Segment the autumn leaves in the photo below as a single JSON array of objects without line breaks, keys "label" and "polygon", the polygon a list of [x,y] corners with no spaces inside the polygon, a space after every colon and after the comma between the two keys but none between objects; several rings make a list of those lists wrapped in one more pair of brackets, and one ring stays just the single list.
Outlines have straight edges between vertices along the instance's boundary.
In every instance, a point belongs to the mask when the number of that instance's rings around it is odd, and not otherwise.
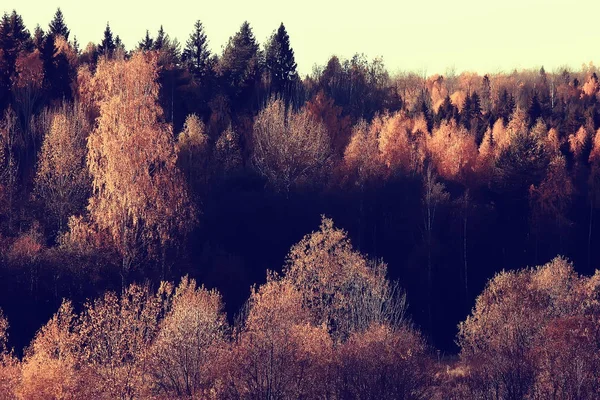
[{"label": "autumn leaves", "polygon": [[[262,398],[275,399],[310,398],[362,398],[376,393],[378,398],[422,398],[429,389],[429,360],[424,339],[404,318],[404,296],[397,286],[386,279],[386,264],[371,261],[353,249],[344,231],[334,227],[331,220],[324,218],[319,231],[308,235],[291,249],[282,276],[270,272],[265,284],[252,290],[249,301],[234,326],[228,325],[220,294],[197,286],[195,281],[185,277],[175,289],[171,283],[162,282],[157,290],[135,284],[128,286],[120,295],[110,292],[97,300],[88,302],[78,313],[69,301],[64,301],[57,313],[37,334],[20,362],[3,347],[2,376],[6,376],[7,392],[18,398],[33,399],[62,398],[128,399],[137,398]],[[5,344],[7,321],[0,317],[0,347]]]}]

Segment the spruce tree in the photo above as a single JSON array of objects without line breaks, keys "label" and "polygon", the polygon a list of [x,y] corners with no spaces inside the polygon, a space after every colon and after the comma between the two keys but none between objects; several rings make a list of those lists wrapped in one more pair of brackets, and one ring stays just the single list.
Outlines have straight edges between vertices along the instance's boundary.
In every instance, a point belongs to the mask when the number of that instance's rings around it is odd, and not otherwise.
[{"label": "spruce tree", "polygon": [[113,35],[108,22],[107,23],[106,28],[104,32],[104,36],[102,41],[100,45],[98,46],[98,50],[99,54],[107,57],[111,58],[115,49],[116,49],[116,45],[113,38]]},{"label": "spruce tree", "polygon": [[68,40],[70,32],[65,23],[63,14],[60,8],[58,8],[55,14],[53,19],[49,25],[49,32],[55,36],[59,36],[58,35],[62,36],[67,40]]},{"label": "spruce tree", "polygon": [[162,25],[161,25],[156,38],[154,42],[153,50],[157,50],[158,51],[162,50],[165,44],[165,42],[166,36]]},{"label": "spruce tree", "polygon": [[250,85],[253,82],[260,76],[260,57],[259,46],[249,24],[246,20],[242,25],[240,29],[229,41],[220,60],[223,73],[230,86],[240,88]]},{"label": "spruce tree", "polygon": [[146,30],[146,34],[144,38],[138,44],[138,49],[144,51],[149,51],[153,49],[154,41],[150,36],[148,30]]},{"label": "spruce tree", "polygon": [[33,50],[33,42],[30,33],[25,26],[22,17],[13,10],[11,14],[9,19],[10,23],[10,27],[11,33],[15,41],[17,51],[29,52]]},{"label": "spruce tree", "polygon": [[199,20],[194,23],[194,30],[187,41],[182,56],[182,60],[186,65],[191,73],[197,78],[201,78],[206,75],[210,53],[208,49],[208,41],[202,24]]},{"label": "spruce tree", "polygon": [[283,23],[281,23],[279,28],[271,37],[266,47],[266,67],[270,75],[273,91],[280,94],[288,91],[292,83],[297,79],[296,64],[294,56],[294,52],[290,45],[290,39]]},{"label": "spruce tree", "polygon": [[34,48],[41,52],[44,43],[45,35],[45,34],[42,28],[37,24],[35,29],[33,38],[33,42]]}]

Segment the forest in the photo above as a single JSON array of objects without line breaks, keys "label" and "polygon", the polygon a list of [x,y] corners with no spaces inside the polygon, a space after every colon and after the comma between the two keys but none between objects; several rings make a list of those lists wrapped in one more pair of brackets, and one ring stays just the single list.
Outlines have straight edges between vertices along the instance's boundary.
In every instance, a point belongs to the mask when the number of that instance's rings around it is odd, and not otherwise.
[{"label": "forest", "polygon": [[264,45],[258,42],[249,23],[244,21],[219,54],[213,54],[200,19],[182,45],[161,28],[140,33],[139,44],[128,50],[108,23],[98,42],[81,47],[59,8],[47,28],[28,29],[17,11],[4,14],[0,23],[0,399],[596,399],[600,389],[600,251],[597,212],[600,207],[600,85],[597,67],[523,70],[485,74],[449,70],[443,75],[387,71],[383,59],[357,54],[348,60],[334,56],[302,78],[298,73],[292,43],[283,22]]}]

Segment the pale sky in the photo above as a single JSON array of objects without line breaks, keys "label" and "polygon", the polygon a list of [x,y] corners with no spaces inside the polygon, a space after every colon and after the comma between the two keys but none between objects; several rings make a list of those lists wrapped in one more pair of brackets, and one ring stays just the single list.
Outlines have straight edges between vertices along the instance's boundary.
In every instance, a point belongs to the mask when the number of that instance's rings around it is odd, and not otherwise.
[{"label": "pale sky", "polygon": [[426,71],[427,75],[445,72],[449,66],[458,71],[495,72],[544,66],[548,72],[565,65],[578,69],[585,63],[600,64],[600,30],[596,21],[600,13],[600,0],[428,0],[397,1],[306,0],[291,2],[271,0],[246,0],[194,1],[172,0],[157,2],[148,1],[108,0],[85,2],[78,0],[2,0],[0,11],[17,10],[32,33],[37,22],[45,31],[57,7],[61,7],[72,36],[76,35],[83,49],[89,41],[100,42],[107,20],[115,34],[120,36],[128,49],[135,47],[149,29],[153,37],[161,24],[169,35],[178,39],[183,45],[192,30],[194,21],[200,19],[204,25],[212,51],[220,54],[228,39],[237,31],[244,20],[249,21],[259,42],[263,43],[283,21],[290,36],[299,70],[303,74],[310,73],[314,64],[324,65],[332,54],[348,59],[355,53],[364,53],[370,58],[382,56],[389,71]]}]

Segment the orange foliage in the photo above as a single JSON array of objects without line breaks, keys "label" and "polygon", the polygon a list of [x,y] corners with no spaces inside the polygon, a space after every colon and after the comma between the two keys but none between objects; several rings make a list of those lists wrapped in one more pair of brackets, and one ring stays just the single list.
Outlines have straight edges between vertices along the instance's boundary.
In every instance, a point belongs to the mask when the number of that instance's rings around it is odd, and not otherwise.
[{"label": "orange foliage", "polygon": [[457,125],[455,121],[448,122],[444,122],[438,129],[434,131],[427,143],[427,147],[432,159],[434,165],[440,176],[446,179],[464,182],[471,175],[474,170],[478,153],[478,149],[473,136],[468,133],[462,126]]},{"label": "orange foliage", "polygon": [[396,330],[384,325],[374,325],[365,331],[354,333],[339,349],[337,356],[338,369],[337,394],[339,398],[416,399],[428,397],[431,377],[431,368],[427,353],[427,348],[423,339],[419,333],[408,327],[403,327]]},{"label": "orange foliage", "polygon": [[87,165],[92,178],[93,195],[88,207],[93,220],[99,228],[107,231],[123,257],[123,271],[125,275],[143,248],[153,254],[189,230],[194,222],[194,215],[183,179],[176,166],[177,156],[174,139],[170,126],[162,122],[162,110],[158,103],[158,67],[154,54],[137,52],[127,61],[117,61],[101,60],[89,84],[93,93],[96,93],[100,112],[96,127],[89,136]]},{"label": "orange foliage", "polygon": [[585,147],[590,139],[590,136],[588,131],[585,127],[581,126],[577,132],[573,134],[569,135],[568,141],[569,143],[569,149],[576,159],[580,158],[583,153]]},{"label": "orange foliage", "polygon": [[[502,398],[544,398],[558,388],[564,395],[559,398],[573,398],[576,389],[570,385],[576,381],[567,382],[560,377],[566,377],[573,371],[567,365],[580,365],[581,387],[591,394],[600,389],[599,382],[591,376],[597,376],[600,361],[597,340],[577,339],[585,334],[589,321],[597,321],[598,314],[590,315],[587,305],[597,297],[597,285],[590,285],[595,278],[582,278],[575,273],[571,264],[561,257],[541,267],[514,272],[502,272],[492,279],[482,294],[478,297],[472,314],[459,327],[459,343],[461,347],[461,358],[470,365],[471,391],[481,396],[490,396],[494,394]],[[576,339],[579,345],[570,347]]]}]

